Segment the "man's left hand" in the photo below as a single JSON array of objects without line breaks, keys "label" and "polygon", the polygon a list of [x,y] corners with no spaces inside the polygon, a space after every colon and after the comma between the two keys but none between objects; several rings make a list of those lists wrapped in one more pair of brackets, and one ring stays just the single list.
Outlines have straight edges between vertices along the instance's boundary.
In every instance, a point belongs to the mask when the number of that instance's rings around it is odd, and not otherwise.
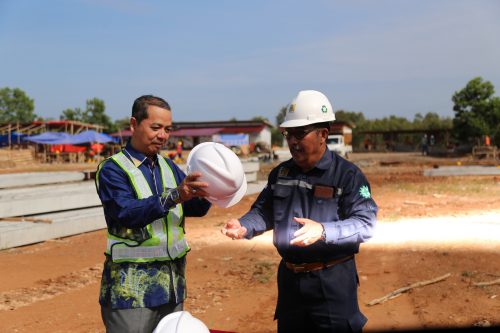
[{"label": "man's left hand", "polygon": [[199,178],[203,175],[197,171],[186,176],[179,186],[177,188],[182,202],[187,201],[195,197],[205,197],[209,196],[206,190],[208,186],[208,183],[200,181]]},{"label": "man's left hand", "polygon": [[318,222],[305,218],[294,217],[294,221],[302,225],[302,227],[293,234],[295,238],[290,241],[290,244],[302,247],[308,246],[316,242],[322,238],[323,229],[323,225]]}]

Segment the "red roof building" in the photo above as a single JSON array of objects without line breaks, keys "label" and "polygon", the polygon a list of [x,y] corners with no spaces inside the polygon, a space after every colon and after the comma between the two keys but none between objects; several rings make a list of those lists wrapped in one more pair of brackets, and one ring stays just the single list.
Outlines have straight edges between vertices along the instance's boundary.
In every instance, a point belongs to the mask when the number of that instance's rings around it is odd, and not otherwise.
[{"label": "red roof building", "polygon": [[[200,143],[209,141],[222,142],[226,136],[233,135],[241,135],[246,138],[245,141],[250,145],[258,143],[263,143],[271,147],[271,131],[273,125],[265,121],[222,121],[200,122],[173,122],[174,129],[170,134],[169,145],[175,146],[180,139],[185,149],[190,149]],[[131,131],[127,129],[109,135],[122,138],[123,143],[131,136]]]}]

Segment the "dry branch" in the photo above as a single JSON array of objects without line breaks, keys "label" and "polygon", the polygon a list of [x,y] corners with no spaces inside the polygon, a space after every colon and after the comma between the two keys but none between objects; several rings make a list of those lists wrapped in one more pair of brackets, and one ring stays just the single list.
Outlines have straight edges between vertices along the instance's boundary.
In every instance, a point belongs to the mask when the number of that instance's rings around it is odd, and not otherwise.
[{"label": "dry branch", "polygon": [[397,289],[382,297],[377,299],[375,299],[367,303],[367,306],[372,306],[378,304],[384,303],[386,301],[394,298],[399,296],[403,293],[408,291],[409,290],[427,285],[429,285],[444,280],[450,276],[451,276],[451,272],[444,275],[430,280],[427,280],[414,283],[408,286]]},{"label": "dry branch", "polygon": [[483,282],[473,283],[474,286],[487,286],[489,285],[500,284],[500,279],[498,279],[491,281],[487,282]]},{"label": "dry branch", "polygon": [[427,204],[424,202],[418,201],[414,201],[406,200],[405,199],[404,204],[411,205],[425,206]]}]

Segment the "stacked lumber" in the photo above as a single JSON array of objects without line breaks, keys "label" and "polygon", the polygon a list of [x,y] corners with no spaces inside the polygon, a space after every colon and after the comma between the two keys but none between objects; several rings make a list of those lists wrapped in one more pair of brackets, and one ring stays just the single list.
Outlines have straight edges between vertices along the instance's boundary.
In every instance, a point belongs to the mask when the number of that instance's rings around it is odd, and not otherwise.
[{"label": "stacked lumber", "polygon": [[18,166],[27,166],[32,164],[37,163],[33,153],[32,149],[9,149],[0,149],[0,168],[10,168]]}]

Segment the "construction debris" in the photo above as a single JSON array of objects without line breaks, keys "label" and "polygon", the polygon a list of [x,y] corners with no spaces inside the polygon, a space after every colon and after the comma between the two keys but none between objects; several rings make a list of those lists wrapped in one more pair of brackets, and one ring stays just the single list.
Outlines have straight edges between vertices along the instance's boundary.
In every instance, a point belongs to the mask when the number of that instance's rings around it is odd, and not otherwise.
[{"label": "construction debris", "polygon": [[500,279],[497,279],[492,281],[486,282],[481,282],[473,283],[474,286],[485,286],[497,284],[500,284]]},{"label": "construction debris", "polygon": [[450,276],[451,276],[451,272],[444,275],[430,280],[428,280],[422,281],[411,284],[412,285],[406,287],[400,288],[380,298],[372,300],[365,305],[369,306],[373,306],[374,305],[383,303],[391,299],[395,298],[399,296],[403,293],[408,291],[412,289],[436,283],[446,279]]}]

